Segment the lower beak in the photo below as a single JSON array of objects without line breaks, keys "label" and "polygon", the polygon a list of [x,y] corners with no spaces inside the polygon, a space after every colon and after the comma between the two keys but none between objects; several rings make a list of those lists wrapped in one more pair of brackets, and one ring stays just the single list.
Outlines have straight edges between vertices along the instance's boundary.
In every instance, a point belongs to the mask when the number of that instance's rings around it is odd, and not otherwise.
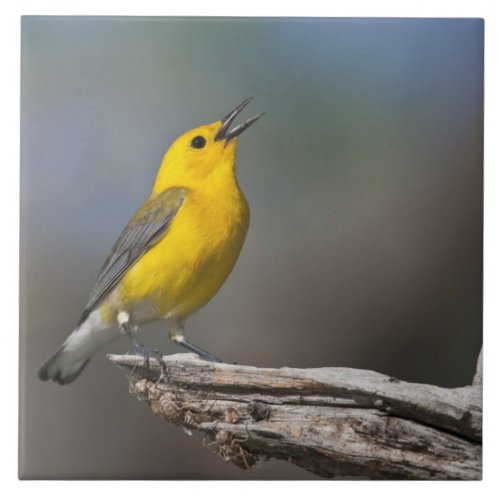
[{"label": "lower beak", "polygon": [[252,99],[253,98],[248,98],[240,104],[232,111],[228,114],[221,120],[222,124],[215,137],[215,140],[218,141],[224,139],[228,142],[232,139],[238,136],[245,130],[258,120],[264,113],[255,116],[248,119],[244,122],[231,130],[229,128],[235,118]]}]

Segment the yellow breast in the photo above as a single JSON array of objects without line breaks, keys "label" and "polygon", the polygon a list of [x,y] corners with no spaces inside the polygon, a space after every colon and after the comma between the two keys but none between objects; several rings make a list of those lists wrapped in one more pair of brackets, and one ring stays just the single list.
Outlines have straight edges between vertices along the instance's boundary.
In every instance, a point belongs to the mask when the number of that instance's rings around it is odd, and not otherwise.
[{"label": "yellow breast", "polygon": [[130,311],[133,321],[139,323],[167,317],[184,318],[207,303],[221,287],[235,264],[241,250],[246,234],[249,222],[249,210],[248,205],[235,180],[233,185],[213,186],[209,189],[191,189],[163,239],[143,255],[125,275],[117,290],[119,304]]}]

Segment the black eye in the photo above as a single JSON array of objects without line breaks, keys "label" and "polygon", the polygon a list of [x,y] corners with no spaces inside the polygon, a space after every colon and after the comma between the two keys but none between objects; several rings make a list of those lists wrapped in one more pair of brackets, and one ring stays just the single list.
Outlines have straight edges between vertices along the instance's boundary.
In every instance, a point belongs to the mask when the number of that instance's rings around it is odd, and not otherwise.
[{"label": "black eye", "polygon": [[196,136],[191,142],[191,145],[193,148],[200,149],[204,147],[206,143],[206,139],[204,137],[200,136]]}]

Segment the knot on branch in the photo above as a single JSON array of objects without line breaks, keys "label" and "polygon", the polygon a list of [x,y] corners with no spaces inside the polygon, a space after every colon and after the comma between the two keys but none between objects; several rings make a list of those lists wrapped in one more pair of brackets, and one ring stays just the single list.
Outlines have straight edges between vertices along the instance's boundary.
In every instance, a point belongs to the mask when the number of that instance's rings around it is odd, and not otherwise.
[{"label": "knot on branch", "polygon": [[227,429],[220,429],[220,424],[235,424],[250,420],[263,420],[269,413],[269,408],[262,403],[254,402],[247,405],[245,413],[241,414],[234,407],[230,406],[214,410],[215,402],[197,395],[188,394],[180,388],[173,388],[160,382],[154,382],[144,377],[130,384],[130,392],[140,400],[147,402],[153,413],[160,416],[169,423],[181,427],[190,434],[194,431],[200,431],[204,432],[203,445],[209,447],[226,462],[230,462],[241,468],[248,469],[267,459],[267,456],[253,453],[244,447],[248,437],[242,439]]}]

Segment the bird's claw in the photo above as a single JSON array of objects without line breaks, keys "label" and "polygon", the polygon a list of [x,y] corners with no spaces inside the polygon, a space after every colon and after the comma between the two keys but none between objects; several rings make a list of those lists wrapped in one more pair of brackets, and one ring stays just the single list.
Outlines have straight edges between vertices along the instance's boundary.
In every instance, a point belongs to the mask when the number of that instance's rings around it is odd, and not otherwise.
[{"label": "bird's claw", "polygon": [[220,358],[210,353],[206,352],[203,354],[199,354],[201,358],[209,362],[217,363],[221,363],[223,362]]},{"label": "bird's claw", "polygon": [[206,361],[216,363],[220,363],[224,362],[221,359],[205,350],[190,342],[187,339],[183,338],[175,342],[192,352],[196,354],[200,357]]},{"label": "bird's claw", "polygon": [[134,354],[142,357],[145,366],[150,367],[150,359],[153,358],[159,363],[161,367],[166,368],[165,362],[164,362],[162,353],[156,349],[150,348],[144,345],[139,343],[135,343],[133,347]]}]

